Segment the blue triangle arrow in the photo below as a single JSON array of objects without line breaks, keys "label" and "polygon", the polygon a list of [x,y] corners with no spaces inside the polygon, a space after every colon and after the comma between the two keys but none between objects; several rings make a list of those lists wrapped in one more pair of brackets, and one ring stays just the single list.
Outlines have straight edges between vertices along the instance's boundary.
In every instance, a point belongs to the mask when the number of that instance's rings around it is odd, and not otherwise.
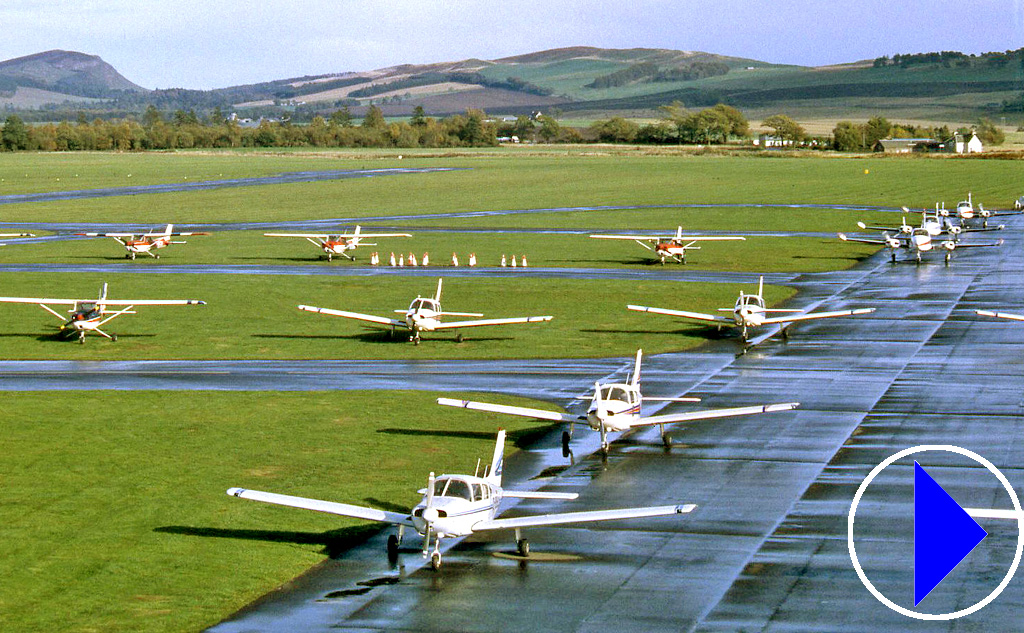
[{"label": "blue triangle arrow", "polygon": [[915,460],[914,501],[914,566],[915,607],[988,535],[988,534]]}]

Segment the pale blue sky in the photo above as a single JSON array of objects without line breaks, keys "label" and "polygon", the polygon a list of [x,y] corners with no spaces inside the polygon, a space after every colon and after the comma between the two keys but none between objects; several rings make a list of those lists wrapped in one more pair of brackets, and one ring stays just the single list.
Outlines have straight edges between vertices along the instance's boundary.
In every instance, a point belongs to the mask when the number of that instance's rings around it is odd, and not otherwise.
[{"label": "pale blue sky", "polygon": [[490,59],[563,46],[584,45],[614,48],[649,47],[697,50],[780,63],[823,65],[877,57],[884,54],[954,50],[973,53],[1024,47],[1024,0],[629,0],[521,0],[504,2],[391,0],[306,0],[197,2],[193,0],[1,0],[0,5],[0,61],[55,48],[99,55],[131,80],[147,88],[213,88],[306,75],[372,69],[402,63],[427,63],[475,57]]}]

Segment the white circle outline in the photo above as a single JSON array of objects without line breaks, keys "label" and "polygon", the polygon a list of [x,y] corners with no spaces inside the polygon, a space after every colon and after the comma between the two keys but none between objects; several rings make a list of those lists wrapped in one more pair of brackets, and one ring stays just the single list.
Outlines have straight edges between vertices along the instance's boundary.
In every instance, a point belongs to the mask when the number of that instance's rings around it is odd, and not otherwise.
[{"label": "white circle outline", "polygon": [[[852,563],[859,578],[873,596],[892,610],[911,618],[932,621],[951,620],[969,615],[988,605],[992,601],[1006,588],[1020,564],[1024,550],[1024,511],[1016,494],[1008,479],[990,462],[972,451],[953,445],[918,445],[901,451],[889,457],[873,469],[857,490],[848,517],[848,547]],[[928,451],[944,451],[963,455],[981,464],[996,476],[1008,493],[1018,516],[1018,538],[1014,559],[1005,577],[991,593],[980,601],[969,607],[955,612],[936,614],[914,611],[894,603],[877,590],[867,577],[857,558],[853,539],[854,519],[857,507],[865,491],[875,477],[886,467],[905,456]]]}]

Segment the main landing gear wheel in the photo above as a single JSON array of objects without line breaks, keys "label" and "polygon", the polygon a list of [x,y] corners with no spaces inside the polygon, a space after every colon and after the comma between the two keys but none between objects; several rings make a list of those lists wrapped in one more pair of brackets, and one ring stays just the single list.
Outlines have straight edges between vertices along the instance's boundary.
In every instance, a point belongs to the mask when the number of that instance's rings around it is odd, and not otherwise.
[{"label": "main landing gear wheel", "polygon": [[564,458],[569,456],[570,452],[570,435],[567,431],[563,431],[561,437],[561,442],[562,454]]},{"label": "main landing gear wheel", "polygon": [[398,556],[399,542],[396,535],[393,534],[388,536],[386,548],[387,554],[389,561],[394,562],[396,561]]},{"label": "main landing gear wheel", "polygon": [[111,341],[115,342],[119,339],[118,338],[116,334],[112,334],[114,335],[111,335]]},{"label": "main landing gear wheel", "polygon": [[430,561],[431,568],[435,571],[439,570],[441,566],[441,556],[439,552],[436,551],[431,554]]},{"label": "main landing gear wheel", "polygon": [[455,337],[456,343],[460,343],[464,342],[464,335],[461,333],[457,333]]},{"label": "main landing gear wheel", "polygon": [[529,542],[526,538],[517,540],[517,547],[519,555],[525,558],[529,557],[530,549]]}]

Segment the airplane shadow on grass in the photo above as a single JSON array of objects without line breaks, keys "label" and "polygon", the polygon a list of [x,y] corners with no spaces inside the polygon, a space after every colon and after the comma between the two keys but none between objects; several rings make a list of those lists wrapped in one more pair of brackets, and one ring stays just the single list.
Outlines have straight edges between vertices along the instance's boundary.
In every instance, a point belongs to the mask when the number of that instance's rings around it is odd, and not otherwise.
[{"label": "airplane shadow on grass", "polygon": [[[347,335],[341,334],[324,335],[318,334],[252,334],[253,337],[270,339],[319,340],[346,340],[373,343],[394,343],[409,344],[409,334],[402,330],[397,330],[393,336],[388,330],[375,331]],[[435,334],[425,333],[422,339],[423,344],[446,342],[459,343],[452,334],[446,333]],[[463,342],[510,341],[513,337],[490,337],[466,336]]]},{"label": "airplane shadow on grass", "polygon": [[[57,331],[41,333],[37,332],[19,333],[6,333],[0,334],[0,339],[33,339],[39,342],[65,343],[78,341],[78,335],[74,334],[66,336]],[[127,340],[138,338],[154,338],[156,334],[137,334],[121,335],[119,334],[117,338]],[[103,337],[98,335],[89,335],[86,340],[103,340]]]},{"label": "airplane shadow on grass", "polygon": [[724,327],[720,330],[715,326],[693,326],[688,328],[671,331],[663,330],[645,330],[635,329],[629,330],[605,328],[581,329],[580,332],[603,334],[629,334],[633,335],[646,334],[650,334],[654,335],[661,334],[673,336],[683,335],[701,337],[711,339],[726,339],[734,337],[733,327]]},{"label": "airplane shadow on grass", "polygon": [[[417,437],[435,437],[456,438],[493,441],[496,435],[496,431],[465,431],[421,429],[382,428],[377,430],[378,433],[412,436]],[[521,449],[530,447],[550,431],[551,426],[535,426],[519,430],[508,432],[507,437],[508,441],[517,448]]]},{"label": "airplane shadow on grass", "polygon": [[[208,538],[215,538],[297,544],[302,545],[324,545],[323,553],[333,558],[343,553],[352,547],[361,543],[381,529],[380,525],[363,525],[336,529],[323,532],[311,532],[203,527],[193,526],[163,526],[152,529],[156,533]],[[404,508],[401,512],[408,512],[408,508]]]}]

